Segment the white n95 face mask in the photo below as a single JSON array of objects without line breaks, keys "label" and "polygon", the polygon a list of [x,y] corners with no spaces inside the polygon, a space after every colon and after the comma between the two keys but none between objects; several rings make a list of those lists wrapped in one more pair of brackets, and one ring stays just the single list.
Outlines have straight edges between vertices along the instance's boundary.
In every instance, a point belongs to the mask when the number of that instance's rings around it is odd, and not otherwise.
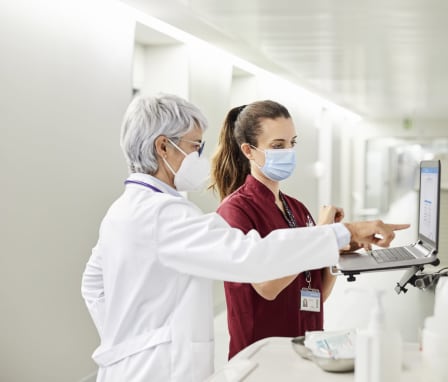
[{"label": "white n95 face mask", "polygon": [[199,155],[197,151],[187,154],[174,143],[170,141],[185,157],[176,173],[164,157],[162,158],[167,166],[174,175],[174,185],[178,191],[199,191],[205,188],[210,176],[210,165],[208,161],[205,157]]}]

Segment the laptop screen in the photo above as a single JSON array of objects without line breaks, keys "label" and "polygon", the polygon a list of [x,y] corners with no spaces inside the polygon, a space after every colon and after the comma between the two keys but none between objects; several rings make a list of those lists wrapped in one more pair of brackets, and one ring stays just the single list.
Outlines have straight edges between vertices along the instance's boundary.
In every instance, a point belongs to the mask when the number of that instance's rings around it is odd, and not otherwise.
[{"label": "laptop screen", "polygon": [[433,248],[437,249],[438,240],[440,191],[440,161],[422,161],[420,165],[420,185],[419,218],[419,238],[423,243],[427,243]]}]

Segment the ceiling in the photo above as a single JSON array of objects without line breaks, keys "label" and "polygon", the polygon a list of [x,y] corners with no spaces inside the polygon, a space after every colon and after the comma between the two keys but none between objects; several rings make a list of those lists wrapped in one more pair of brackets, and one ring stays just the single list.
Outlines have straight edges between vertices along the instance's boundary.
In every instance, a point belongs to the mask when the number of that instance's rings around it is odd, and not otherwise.
[{"label": "ceiling", "polygon": [[366,117],[378,119],[403,118],[448,119],[448,46],[445,40],[448,36],[448,0],[217,0],[124,0],[128,4],[183,30],[223,48],[259,66],[281,75],[292,81]]}]

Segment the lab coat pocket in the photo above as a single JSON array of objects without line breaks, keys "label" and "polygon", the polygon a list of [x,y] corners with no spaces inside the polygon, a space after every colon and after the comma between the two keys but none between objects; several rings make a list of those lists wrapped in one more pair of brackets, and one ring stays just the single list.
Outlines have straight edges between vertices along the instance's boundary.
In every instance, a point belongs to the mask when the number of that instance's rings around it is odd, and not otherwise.
[{"label": "lab coat pocket", "polygon": [[192,342],[192,349],[193,381],[203,381],[213,373],[214,365],[213,367],[214,357],[214,341],[200,342]]}]

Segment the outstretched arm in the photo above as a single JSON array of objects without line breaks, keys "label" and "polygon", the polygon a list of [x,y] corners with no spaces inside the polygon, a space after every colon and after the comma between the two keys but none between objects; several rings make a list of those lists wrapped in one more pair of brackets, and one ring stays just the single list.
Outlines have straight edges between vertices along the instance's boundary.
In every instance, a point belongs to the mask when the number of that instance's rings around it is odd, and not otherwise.
[{"label": "outstretched arm", "polygon": [[[320,208],[317,225],[336,223],[341,222],[344,217],[344,211],[342,208],[330,205],[325,205]],[[330,295],[336,281],[336,276],[332,275],[329,268],[325,268],[321,270],[322,274],[322,300],[325,302]]]}]

